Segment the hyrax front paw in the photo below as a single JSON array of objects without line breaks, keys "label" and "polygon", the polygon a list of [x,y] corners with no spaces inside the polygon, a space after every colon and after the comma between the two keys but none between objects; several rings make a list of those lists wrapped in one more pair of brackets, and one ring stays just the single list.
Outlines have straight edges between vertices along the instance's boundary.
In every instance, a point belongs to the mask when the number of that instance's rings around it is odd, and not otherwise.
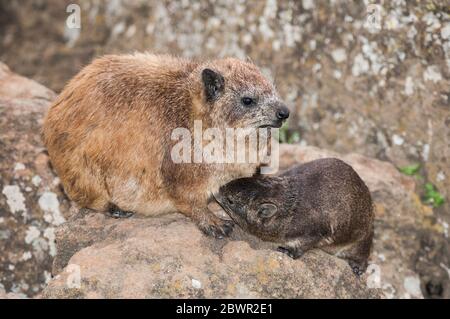
[{"label": "hyrax front paw", "polygon": [[280,246],[276,250],[285,254],[294,259],[296,259],[300,258],[303,254],[303,253],[301,250],[290,247],[286,247]]},{"label": "hyrax front paw", "polygon": [[134,215],[134,212],[121,210],[121,209],[114,205],[111,205],[111,206],[108,213],[109,213],[109,216],[116,219],[123,218],[128,218]]},{"label": "hyrax front paw", "polygon": [[349,259],[348,263],[352,269],[353,273],[358,277],[362,276],[364,273],[367,267],[360,263],[350,260]]},{"label": "hyrax front paw", "polygon": [[210,220],[208,224],[204,222],[199,224],[199,227],[205,235],[214,237],[219,239],[223,239],[224,237],[228,237],[231,233],[233,229],[234,223],[231,221],[227,220],[223,220],[217,217],[217,218]]}]

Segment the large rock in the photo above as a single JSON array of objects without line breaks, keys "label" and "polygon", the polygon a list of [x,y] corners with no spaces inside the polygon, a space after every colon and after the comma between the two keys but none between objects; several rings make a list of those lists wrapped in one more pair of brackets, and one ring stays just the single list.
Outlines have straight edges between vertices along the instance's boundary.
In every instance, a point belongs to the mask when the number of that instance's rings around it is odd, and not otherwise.
[{"label": "large rock", "polygon": [[[58,246],[61,250],[61,258],[56,260],[55,269],[59,274],[49,285],[42,294],[42,298],[237,298],[260,297],[271,298],[372,298],[378,296],[377,290],[367,289],[364,280],[357,279],[346,262],[318,251],[307,253],[302,259],[294,261],[283,254],[267,248],[253,249],[248,242],[241,240],[247,236],[238,231],[234,235],[235,240],[219,240],[205,237],[191,221],[182,215],[174,214],[158,218],[135,218],[117,221],[100,214],[90,213],[65,224],[58,232]],[[80,243],[87,246],[70,257],[70,253],[79,248]],[[59,267],[68,264],[64,271]]]},{"label": "large rock", "polygon": [[0,62],[0,245],[1,249],[0,260],[0,290],[28,296],[36,295],[51,277],[52,258],[56,254],[55,237],[54,233],[55,227],[65,221],[64,215],[69,205],[61,191],[58,180],[52,172],[49,163],[48,157],[40,139],[40,130],[44,114],[50,102],[56,96],[53,92],[33,81],[12,73],[7,66]]},{"label": "large rock", "polygon": [[[273,250],[273,245],[264,243],[244,233],[236,227],[231,239],[217,240],[203,236],[193,224],[183,216],[176,214],[156,218],[116,220],[85,210],[75,214],[73,219],[59,228],[57,232],[58,253],[55,259],[53,271],[56,276],[42,294],[43,298],[92,297],[120,298],[125,297],[293,297],[367,298],[379,297],[398,298],[449,297],[449,279],[445,269],[449,262],[448,243],[430,222],[433,210],[423,205],[414,190],[415,183],[413,179],[400,174],[392,164],[354,154],[344,156],[318,148],[293,145],[281,145],[281,164],[283,168],[322,157],[339,157],[354,167],[370,188],[376,205],[376,220],[374,249],[367,274],[361,280],[355,277],[345,262],[318,250],[311,251],[299,260],[292,260]],[[422,245],[423,240],[432,234],[437,242],[426,250]],[[428,267],[418,268],[418,254],[422,254],[421,259]],[[212,206],[218,214],[224,213],[216,206]],[[434,258],[425,256],[425,250]],[[427,289],[436,295],[428,294]]]}]

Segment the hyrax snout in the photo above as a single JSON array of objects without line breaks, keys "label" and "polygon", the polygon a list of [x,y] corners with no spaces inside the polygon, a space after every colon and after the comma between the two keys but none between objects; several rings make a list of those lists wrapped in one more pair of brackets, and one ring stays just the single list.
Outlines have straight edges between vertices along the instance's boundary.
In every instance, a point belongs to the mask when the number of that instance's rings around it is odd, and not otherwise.
[{"label": "hyrax snout", "polygon": [[219,187],[236,178],[249,176],[253,174],[259,163],[217,163],[213,164],[197,163],[174,163],[171,157],[171,149],[177,141],[172,140],[171,135],[176,128],[187,128],[192,134],[194,121],[201,121],[203,129],[279,127],[290,114],[270,81],[265,78],[254,64],[232,58],[204,61],[194,61],[165,55],[135,54],[105,56],[94,61],[71,80],[50,108],[43,127],[43,136],[53,165],[69,197],[81,206],[103,212],[109,211],[118,217],[135,213],[146,215],[178,211],[191,217],[205,233],[220,237],[228,234],[231,229],[230,223],[222,221],[207,209],[207,202]]},{"label": "hyrax snout", "polygon": [[298,258],[306,251],[313,248],[321,248],[347,260],[355,273],[359,275],[366,270],[373,237],[373,210],[371,196],[367,187],[355,171],[341,160],[330,158],[316,160],[293,168],[277,176],[261,176],[237,179],[221,187],[220,192],[215,195],[217,201],[240,227],[264,240],[280,244],[279,250],[294,258]]}]

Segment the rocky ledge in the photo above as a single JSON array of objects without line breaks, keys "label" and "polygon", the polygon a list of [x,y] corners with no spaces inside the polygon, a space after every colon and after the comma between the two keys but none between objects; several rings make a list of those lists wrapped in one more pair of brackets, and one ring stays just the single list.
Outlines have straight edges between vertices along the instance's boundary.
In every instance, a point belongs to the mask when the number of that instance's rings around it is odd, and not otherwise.
[{"label": "rocky ledge", "polygon": [[[103,215],[84,210],[79,211],[71,220],[60,227],[56,232],[58,253],[54,261],[53,272],[56,276],[41,295],[45,298],[98,298],[137,298],[194,297],[217,298],[221,297],[290,298],[423,298],[430,288],[439,287],[441,295],[449,293],[448,277],[445,268],[433,267],[432,262],[424,255],[420,256],[424,238],[439,235],[432,232],[426,220],[432,213],[431,209],[423,205],[414,191],[415,184],[413,179],[402,175],[391,164],[354,154],[344,156],[314,147],[291,145],[281,145],[281,164],[283,168],[322,157],[339,157],[354,167],[370,188],[376,205],[376,233],[373,252],[368,272],[361,278],[355,277],[346,263],[319,250],[311,251],[297,261],[273,250],[270,244],[261,242],[236,228],[230,239],[218,240],[203,236],[188,219],[178,214],[142,219],[137,217],[126,220],[115,220]],[[428,252],[440,252],[446,241],[440,241],[440,245],[428,247]],[[217,214],[223,214],[219,207],[212,205]],[[427,262],[428,268],[422,267]]]},{"label": "rocky ledge", "polygon": [[44,291],[41,297],[48,298],[248,298],[291,298],[295,297],[310,298],[370,298],[379,296],[376,290],[366,288],[363,280],[357,279],[345,262],[319,251],[310,252],[301,259],[295,261],[285,255],[258,244],[256,240],[252,240],[238,230],[230,240],[219,240],[205,237],[190,220],[178,213],[158,218],[133,218],[126,220],[114,220],[101,214],[82,213],[58,231],[58,246],[61,252],[55,260],[54,269],[59,274]]}]

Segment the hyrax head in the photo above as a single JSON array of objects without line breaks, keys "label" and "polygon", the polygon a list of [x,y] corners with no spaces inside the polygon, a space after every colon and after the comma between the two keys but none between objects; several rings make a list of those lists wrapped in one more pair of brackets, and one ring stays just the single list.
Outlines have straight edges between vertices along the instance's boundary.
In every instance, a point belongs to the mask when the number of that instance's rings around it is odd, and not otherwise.
[{"label": "hyrax head", "polygon": [[285,228],[289,223],[291,216],[284,206],[285,198],[285,187],[283,186],[282,179],[277,177],[259,177],[257,178],[243,178],[235,180],[221,187],[218,194],[215,195],[215,199],[226,212],[241,228],[254,235],[264,240],[273,241],[277,241],[285,232]]},{"label": "hyrax head", "polygon": [[289,111],[283,102],[279,97],[272,83],[264,77],[256,66],[251,63],[232,58],[227,58],[213,61],[201,66],[202,98],[204,105],[212,119],[216,119],[216,125],[220,127],[242,127],[248,128],[271,127],[280,127],[285,120],[289,117]]}]

